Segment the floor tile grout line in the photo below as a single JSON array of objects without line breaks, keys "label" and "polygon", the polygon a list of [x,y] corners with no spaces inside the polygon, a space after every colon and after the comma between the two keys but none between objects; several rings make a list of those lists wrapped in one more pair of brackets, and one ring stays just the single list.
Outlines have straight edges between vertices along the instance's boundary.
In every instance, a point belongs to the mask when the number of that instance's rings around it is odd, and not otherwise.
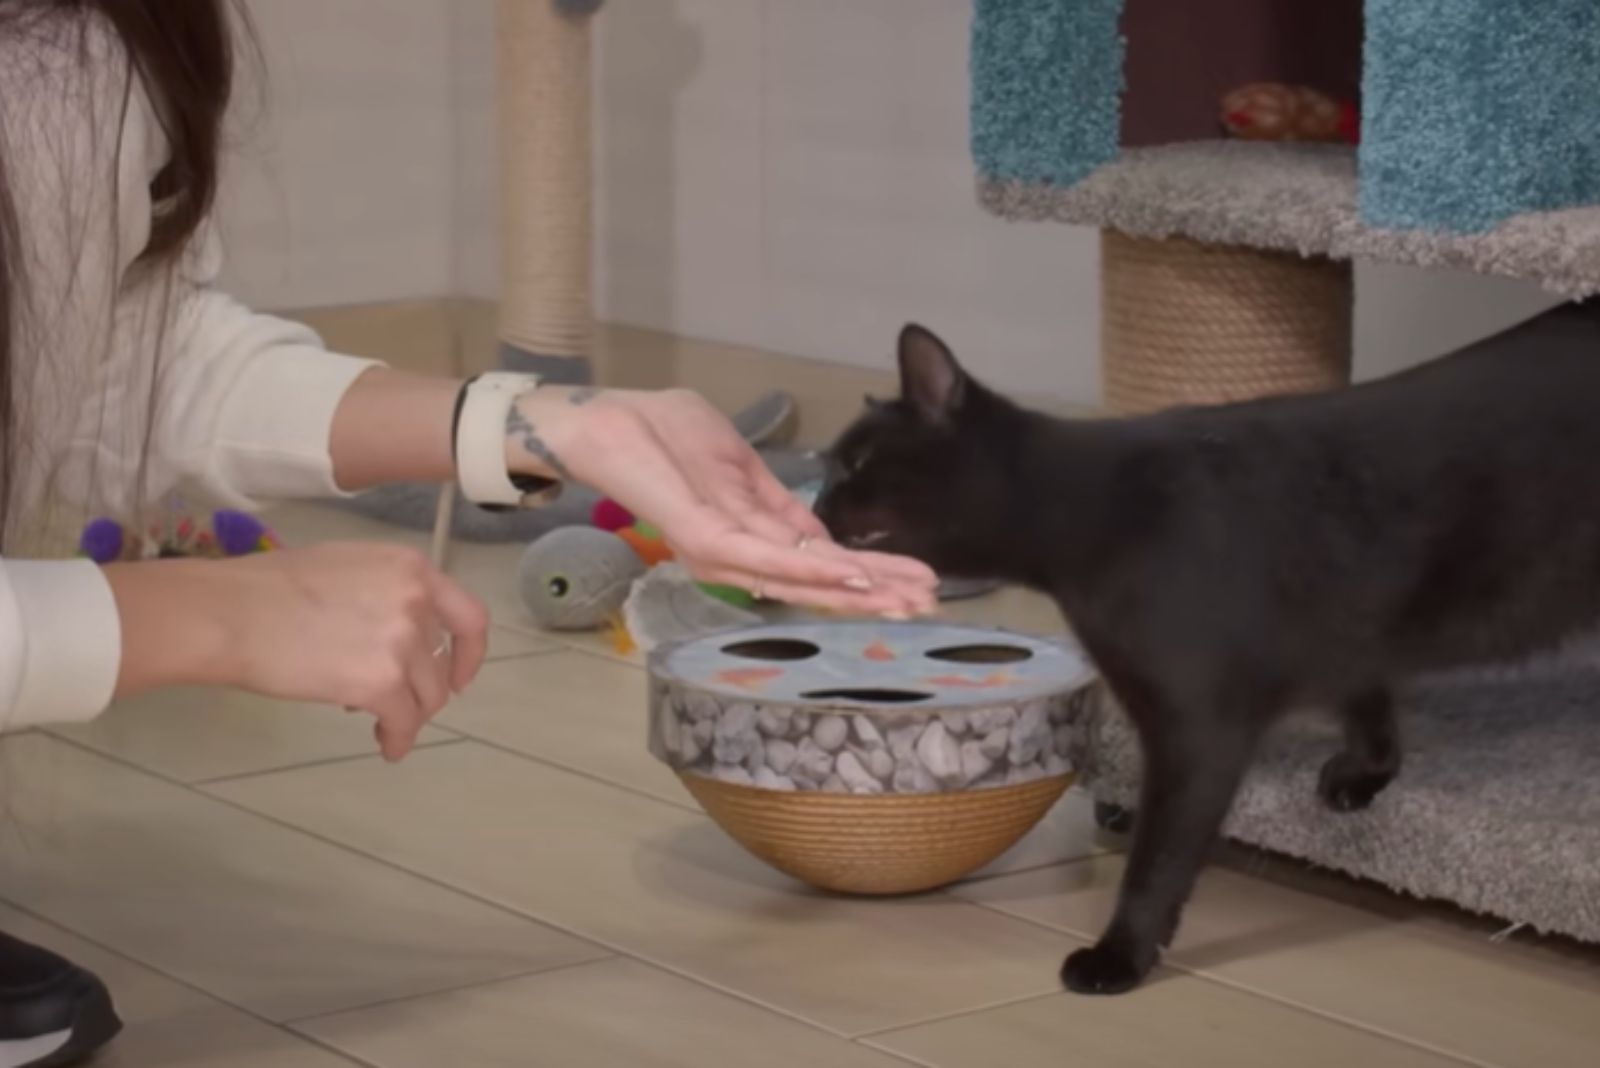
[{"label": "floor tile grout line", "polygon": [[916,1068],[940,1068],[933,1062],[924,1060],[905,1052],[884,1047],[869,1041],[859,1040],[852,1040],[853,1044],[863,1049],[899,1060]]},{"label": "floor tile grout line", "polygon": [[1109,857],[1122,856],[1126,854],[1121,851],[1101,851],[1093,853],[1061,857],[1055,860],[1043,861],[1014,869],[1006,869],[987,874],[975,874],[963,877],[947,888],[953,892],[965,887],[977,887],[1008,878],[1037,873],[1051,868]]},{"label": "floor tile grout line", "polygon": [[[856,1045],[862,1044],[853,1036],[823,1026],[812,1020],[769,1004],[747,994],[729,989],[663,963],[618,949],[612,949],[608,956],[592,960],[575,962],[548,969],[467,984],[446,990],[399,997],[370,1005],[287,1021],[287,1025],[297,1034],[301,1025],[360,1013],[372,1009],[424,1000],[435,996],[486,988],[501,984],[610,964],[631,963],[655,973],[685,982],[701,990],[723,997],[769,1016],[785,1020],[817,1034]],[[903,1063],[921,1066],[922,1062],[891,1050],[878,1050]]]},{"label": "floor tile grout line", "polygon": [[1000,1000],[990,1003],[970,1007],[952,1012],[928,1016],[892,1026],[864,1032],[854,1035],[852,1040],[878,1048],[876,1041],[884,1037],[899,1034],[937,1024],[966,1018],[1037,1001],[1047,1000],[1060,995],[1061,991],[1057,988]]},{"label": "floor tile grout line", "polygon": [[[579,931],[565,924],[544,919],[535,914],[451,881],[375,854],[272,815],[256,811],[225,797],[204,791],[185,783],[133,765],[116,757],[100,753],[67,739],[55,739],[66,745],[191,793],[200,798],[411,878],[516,919],[563,934],[585,945],[599,948],[615,956],[637,961],[838,1038],[851,1039],[849,1034],[831,1029],[790,1011],[769,1004],[742,992],[712,982],[662,961],[633,952],[617,944]],[[143,964],[143,959],[124,954],[127,958]]]},{"label": "floor tile grout line", "polygon": [[1293,998],[1275,994],[1226,977],[1178,965],[1167,965],[1179,972],[1243,994],[1271,1002],[1292,1010],[1316,1017],[1363,1032],[1473,1068],[1502,1068],[1494,1062],[1487,1061],[1463,1052],[1442,1047],[1415,1037],[1399,1033],[1378,1025],[1364,1022],[1337,1012],[1319,1008]]},{"label": "floor tile grout line", "polygon": [[667,806],[677,810],[708,818],[701,807],[695,804],[672,801],[642,789],[609,779],[591,771],[583,769],[545,757],[538,756],[494,740],[458,728],[464,739],[496,752],[569,774],[595,784],[615,789],[625,794]]},{"label": "floor tile grout line", "polygon": [[555,924],[548,924],[524,912],[431,875],[416,870],[275,816],[255,810],[221,795],[212,793],[182,781],[145,769],[121,759],[83,746],[69,739],[52,738],[63,744],[192,794],[201,799],[363,860],[418,880],[525,922],[532,922],[575,938],[580,941],[616,952],[610,947]]},{"label": "floor tile grout line", "polygon": [[[826,1026],[746,993],[711,981],[661,960],[634,952],[620,945],[548,919],[454,882],[364,850],[271,815],[256,811],[222,796],[212,794],[127,764],[129,768],[195,794],[199,797],[284,829],[516,918],[568,936],[586,945],[600,948],[613,955],[649,966],[834,1037],[854,1041],[853,1035]],[[116,763],[125,763],[91,750],[85,751]]]},{"label": "floor tile grout line", "polygon": [[[353,753],[313,759],[305,762],[231,773],[195,780],[170,780],[180,782],[204,792],[204,788],[240,782],[285,773],[324,768],[377,759],[377,753]],[[458,732],[441,728],[431,728],[450,735],[436,740],[417,743],[416,750],[444,748],[465,743],[473,739]],[[100,750],[91,747],[91,751],[104,755],[109,755]],[[129,761],[129,766],[137,767],[141,766]]]},{"label": "floor tile grout line", "polygon": [[[835,1037],[856,1041],[858,1036],[831,1028],[743,992],[710,981],[688,971],[520,908],[443,878],[375,854],[272,815],[257,811],[225,797],[139,767],[117,757],[101,753],[68,739],[56,739],[68,745],[195,794],[199,797],[428,884],[518,919],[556,931],[588,945],[596,946],[614,955],[650,966]],[[1056,929],[1025,917],[1018,917],[945,891],[938,894],[954,902],[973,906],[1057,933]],[[904,1029],[909,1024],[863,1033],[868,1035]]]},{"label": "floor tile grout line", "polygon": [[[501,665],[524,660],[530,660],[548,657],[564,652],[566,648],[558,644],[553,644],[546,648],[529,650],[520,652],[497,655],[486,655],[481,666],[486,668],[492,665]],[[515,632],[520,636],[526,636],[521,632]]]},{"label": "floor tile grout line", "polygon": [[[1442,1048],[1424,1040],[1392,1031],[1384,1027],[1321,1008],[1203,970],[1179,963],[1169,955],[1163,955],[1158,966],[1199,981],[1215,985],[1252,998],[1258,999],[1353,1030],[1358,1031],[1474,1068],[1502,1068],[1492,1062],[1484,1061],[1465,1053]],[[974,899],[961,898],[966,901],[996,914],[1027,923],[1086,946],[1094,945],[1095,936],[1060,927]],[[1097,858],[1084,858],[1070,864],[1084,863]]]},{"label": "floor tile grout line", "polygon": [[0,902],[38,922],[60,931],[104,953],[155,975],[213,1003],[223,1006],[296,1040],[322,1049],[350,1063],[375,1068],[382,1066],[332,1046],[312,1036],[303,1035],[291,1029],[287,1024],[202,986],[195,982],[80,930],[65,924],[28,906],[0,896]]},{"label": "floor tile grout line", "polygon": [[648,672],[648,665],[631,659],[624,655],[605,652],[579,643],[569,643],[559,638],[548,638],[557,645],[550,652],[564,652],[616,666],[626,667],[637,672]]},{"label": "floor tile grout line", "polygon": [[582,960],[568,962],[541,969],[533,969],[461,983],[439,989],[398,995],[359,1005],[288,1018],[283,1021],[283,1026],[297,1034],[302,1034],[304,1026],[379,1009],[389,1008],[431,998],[448,996],[576,970],[619,961],[624,958],[608,950],[604,955]]},{"label": "floor tile grout line", "polygon": [[[834,1036],[854,1041],[859,1037],[874,1037],[969,1014],[964,1011],[907,1025],[900,1025],[855,1036],[832,1029],[738,991],[708,981],[688,972],[554,922],[436,876],[425,873],[272,816],[257,811],[179,780],[140,767],[118,757],[102,753],[70,739],[49,735],[51,739],[192,793],[201,798],[211,801],[461,896],[526,922],[535,923],[616,955],[641,962]],[[1498,1068],[1492,1064],[1440,1049],[1423,1042],[1264,992],[1219,979],[1209,974],[1164,960],[1164,966],[1203,982],[1211,983],[1297,1011],[1477,1068]],[[1085,944],[1092,944],[1092,938],[979,901],[950,894],[953,899]],[[127,959],[143,964],[163,975],[167,973],[139,958],[119,953]],[[54,924],[95,944],[93,939],[61,924]],[[1066,863],[1075,864],[1086,863],[1097,858],[1088,857]],[[22,909],[48,922],[55,923],[47,917]],[[214,994],[199,987],[186,984],[215,998]],[[273,1023],[269,1018],[258,1017],[266,1022]]]}]

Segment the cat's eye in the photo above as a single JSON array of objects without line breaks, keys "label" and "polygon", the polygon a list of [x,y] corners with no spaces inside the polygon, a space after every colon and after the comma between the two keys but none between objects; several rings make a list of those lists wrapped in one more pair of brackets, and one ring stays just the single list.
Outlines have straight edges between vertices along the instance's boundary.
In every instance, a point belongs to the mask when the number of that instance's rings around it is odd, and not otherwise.
[{"label": "cat's eye", "polygon": [[856,475],[863,469],[872,455],[872,451],[869,447],[850,457],[846,464],[846,473],[850,475]]}]

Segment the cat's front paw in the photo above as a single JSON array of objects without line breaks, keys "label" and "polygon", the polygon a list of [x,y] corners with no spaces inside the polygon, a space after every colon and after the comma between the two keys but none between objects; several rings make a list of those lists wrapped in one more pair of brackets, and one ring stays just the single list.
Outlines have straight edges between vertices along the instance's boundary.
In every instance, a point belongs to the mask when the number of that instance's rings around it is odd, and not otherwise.
[{"label": "cat's front paw", "polygon": [[1102,944],[1091,948],[1079,950],[1068,956],[1061,970],[1061,979],[1065,986],[1074,993],[1096,995],[1112,995],[1124,993],[1133,989],[1141,983],[1155,963],[1153,953],[1147,961],[1138,955],[1117,947]]},{"label": "cat's front paw", "polygon": [[1394,772],[1387,769],[1376,769],[1358,759],[1349,752],[1340,752],[1329,759],[1323,766],[1319,775],[1318,794],[1329,807],[1338,812],[1352,812],[1367,808],[1394,777]]}]

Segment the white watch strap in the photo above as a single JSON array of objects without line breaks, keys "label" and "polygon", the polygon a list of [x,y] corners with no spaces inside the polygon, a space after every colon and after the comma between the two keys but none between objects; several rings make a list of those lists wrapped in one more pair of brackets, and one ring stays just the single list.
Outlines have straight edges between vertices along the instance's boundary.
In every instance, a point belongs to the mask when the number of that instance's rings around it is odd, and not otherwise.
[{"label": "white watch strap", "polygon": [[458,482],[465,498],[476,504],[516,507],[523,503],[525,492],[511,481],[506,462],[507,419],[515,402],[538,386],[540,380],[534,375],[508,372],[489,372],[466,385],[457,422],[454,446]]}]

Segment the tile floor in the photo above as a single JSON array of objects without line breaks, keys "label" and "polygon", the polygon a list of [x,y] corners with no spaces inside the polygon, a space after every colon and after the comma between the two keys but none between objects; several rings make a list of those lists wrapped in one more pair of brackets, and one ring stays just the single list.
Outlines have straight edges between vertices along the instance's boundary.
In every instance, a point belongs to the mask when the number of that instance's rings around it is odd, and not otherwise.
[{"label": "tile floor", "polygon": [[[596,638],[557,639],[528,631],[511,598],[514,547],[459,545],[452,567],[497,613],[493,661],[408,762],[391,767],[373,757],[366,723],[329,711],[195,691],[128,703],[89,727],[9,737],[0,748],[0,927],[54,945],[101,972],[114,986],[130,1027],[104,1063],[115,1068],[328,1068],[358,1064],[392,1068],[739,1066],[1006,1068],[1366,1066],[1575,1068],[1600,1064],[1600,955],[1523,940],[1491,942],[1484,924],[1258,858],[1235,858],[1209,872],[1166,968],[1137,994],[1093,1001],[1060,994],[1053,975],[1063,953],[1093,936],[1109,908],[1121,862],[1115,843],[1098,839],[1084,797],[1073,792],[1031,837],[981,876],[947,892],[891,902],[835,899],[806,891],[747,857],[709,823],[642,747],[644,677],[637,657],[619,657]],[[292,506],[273,517],[286,540],[407,536],[331,508]],[[957,608],[957,614],[1033,630],[1057,626],[1047,604],[1011,593]]]}]

